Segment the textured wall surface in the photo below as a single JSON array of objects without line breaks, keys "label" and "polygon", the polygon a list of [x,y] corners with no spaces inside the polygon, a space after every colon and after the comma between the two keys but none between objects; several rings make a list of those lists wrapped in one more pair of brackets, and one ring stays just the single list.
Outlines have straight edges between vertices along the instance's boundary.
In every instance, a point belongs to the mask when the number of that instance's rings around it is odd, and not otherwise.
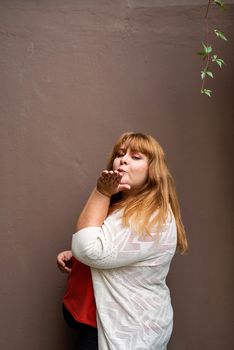
[{"label": "textured wall surface", "polygon": [[99,173],[104,167],[111,146],[120,133],[131,130],[149,133],[158,139],[166,151],[169,166],[176,180],[184,220],[190,244],[188,255],[175,257],[168,280],[171,291],[175,318],[174,331],[168,350],[232,350],[234,346],[231,324],[233,312],[233,199],[232,174],[233,152],[233,74],[234,70],[233,39],[234,8],[231,4],[224,13],[213,8],[210,14],[210,24],[223,30],[230,40],[226,43],[214,39],[218,54],[222,55],[227,64],[223,70],[214,69],[215,77],[209,84],[215,92],[212,99],[199,95],[201,61],[196,55],[205,36],[203,20],[206,1],[181,1],[134,1],[16,0],[6,1],[0,0],[0,72],[1,92],[0,97],[1,197],[1,309],[0,350],[46,349],[69,350],[72,336],[63,321],[61,313],[61,299],[64,291],[66,277],[58,272],[55,262],[57,252],[69,247],[76,219]]}]

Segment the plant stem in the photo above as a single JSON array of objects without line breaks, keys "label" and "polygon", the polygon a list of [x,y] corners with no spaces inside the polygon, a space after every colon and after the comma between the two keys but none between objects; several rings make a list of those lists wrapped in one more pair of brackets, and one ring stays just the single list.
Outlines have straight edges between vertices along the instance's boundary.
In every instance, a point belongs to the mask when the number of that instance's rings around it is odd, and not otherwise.
[{"label": "plant stem", "polygon": [[[208,15],[211,3],[211,0],[208,0],[207,6],[206,9],[205,18],[204,16],[205,21],[206,43],[207,48],[209,45],[209,30],[208,19]],[[204,70],[205,71],[207,70],[209,65],[210,59],[210,53],[208,53],[208,55],[206,57],[206,62]],[[204,88],[206,76],[205,74],[203,81],[202,79],[202,83],[201,90],[205,89]]]},{"label": "plant stem", "polygon": [[205,15],[205,20],[208,16],[208,14],[211,3],[211,0],[208,0],[208,2]]}]

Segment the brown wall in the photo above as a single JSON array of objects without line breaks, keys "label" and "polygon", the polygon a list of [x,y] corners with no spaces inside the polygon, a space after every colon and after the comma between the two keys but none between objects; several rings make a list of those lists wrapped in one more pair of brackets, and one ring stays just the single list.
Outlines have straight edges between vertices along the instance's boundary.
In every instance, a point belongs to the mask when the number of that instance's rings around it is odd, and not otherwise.
[{"label": "brown wall", "polygon": [[209,83],[215,92],[213,99],[200,96],[200,60],[196,55],[204,36],[203,18],[206,1],[186,1],[160,1],[134,0],[125,1],[31,0],[0,1],[0,74],[1,92],[0,96],[1,188],[1,303],[0,350],[46,349],[68,350],[72,336],[63,323],[60,308],[66,277],[57,271],[55,260],[57,252],[69,246],[77,216],[98,174],[105,166],[105,160],[114,141],[121,132],[132,130],[150,133],[160,141],[166,151],[169,165],[176,179],[184,219],[190,244],[190,251],[185,257],[178,256],[174,259],[168,280],[171,290],[175,316],[174,332],[168,350],[232,350],[234,346],[231,325],[233,310],[232,248],[233,242],[232,188],[233,87],[234,57],[233,52],[234,24],[234,6],[230,4],[225,12],[211,11],[211,24],[223,30],[231,38],[227,44],[216,40],[217,53],[221,53],[227,64],[223,70],[215,69],[215,79]]}]

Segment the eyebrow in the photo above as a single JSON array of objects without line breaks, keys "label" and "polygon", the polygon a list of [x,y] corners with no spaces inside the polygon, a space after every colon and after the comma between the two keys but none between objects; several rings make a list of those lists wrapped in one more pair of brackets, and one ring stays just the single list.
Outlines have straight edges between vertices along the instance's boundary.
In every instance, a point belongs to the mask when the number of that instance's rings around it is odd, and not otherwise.
[{"label": "eyebrow", "polygon": [[[134,150],[130,148],[130,152],[133,153],[138,153],[144,155],[144,153],[140,151],[136,150]],[[128,148],[122,147],[120,147],[118,151],[122,151],[126,152],[129,147]]]}]

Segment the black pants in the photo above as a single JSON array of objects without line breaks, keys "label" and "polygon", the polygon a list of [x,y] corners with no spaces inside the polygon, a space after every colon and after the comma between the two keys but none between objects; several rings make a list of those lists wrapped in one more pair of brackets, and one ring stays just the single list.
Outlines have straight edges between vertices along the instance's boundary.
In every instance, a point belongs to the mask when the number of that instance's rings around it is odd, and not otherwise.
[{"label": "black pants", "polygon": [[98,341],[97,330],[96,328],[79,322],[75,320],[71,314],[66,308],[63,304],[63,315],[66,322],[68,326],[74,330],[77,334],[73,348],[73,350],[98,350]]}]

